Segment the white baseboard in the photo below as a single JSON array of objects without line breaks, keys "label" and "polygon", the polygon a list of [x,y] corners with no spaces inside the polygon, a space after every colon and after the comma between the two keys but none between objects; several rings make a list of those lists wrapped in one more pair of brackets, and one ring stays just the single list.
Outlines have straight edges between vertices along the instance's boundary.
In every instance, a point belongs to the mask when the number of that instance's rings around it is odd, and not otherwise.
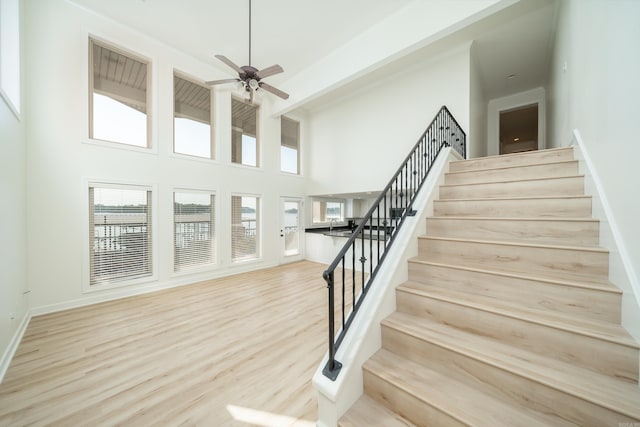
[{"label": "white baseboard", "polygon": [[12,360],[16,352],[24,334],[30,321],[32,316],[30,310],[27,310],[24,315],[19,326],[15,332],[9,344],[5,350],[0,361],[0,383],[2,382]]},{"label": "white baseboard", "polygon": [[249,272],[259,269],[273,268],[280,264],[273,262],[267,263],[254,264],[247,264],[247,266],[236,267],[232,269],[222,269],[207,273],[197,275],[181,276],[162,281],[153,282],[139,286],[116,288],[99,292],[88,293],[77,299],[51,304],[32,307],[31,312],[32,317],[86,306],[149,293],[221,278],[228,276]]}]

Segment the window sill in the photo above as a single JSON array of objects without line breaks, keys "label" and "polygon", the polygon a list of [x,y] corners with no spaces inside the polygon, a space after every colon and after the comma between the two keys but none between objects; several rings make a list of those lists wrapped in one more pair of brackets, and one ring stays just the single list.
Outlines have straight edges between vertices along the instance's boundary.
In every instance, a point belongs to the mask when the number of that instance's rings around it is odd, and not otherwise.
[{"label": "window sill", "polygon": [[84,142],[82,143],[92,146],[105,148],[116,149],[133,152],[148,154],[158,155],[157,148],[154,147],[150,148],[131,145],[124,143],[115,142],[96,139],[88,138],[82,141]]},{"label": "window sill", "polygon": [[157,274],[152,274],[154,275],[148,276],[140,277],[128,280],[116,281],[108,283],[93,285],[86,283],[83,286],[82,292],[86,294],[111,290],[143,284],[147,284],[151,282],[156,282],[158,279]]}]

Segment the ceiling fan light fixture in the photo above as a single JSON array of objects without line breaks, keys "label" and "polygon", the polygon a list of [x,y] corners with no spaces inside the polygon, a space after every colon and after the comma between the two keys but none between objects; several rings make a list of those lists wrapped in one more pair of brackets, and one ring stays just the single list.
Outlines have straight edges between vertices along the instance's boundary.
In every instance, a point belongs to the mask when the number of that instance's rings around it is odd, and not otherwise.
[{"label": "ceiling fan light fixture", "polygon": [[262,82],[263,78],[278,74],[284,71],[280,65],[276,64],[260,70],[251,65],[251,0],[249,0],[249,65],[240,67],[224,56],[217,54],[215,57],[237,72],[239,78],[208,81],[207,84],[214,85],[233,82],[235,81],[240,82],[245,91],[250,93],[250,100],[253,101],[253,93],[259,89],[263,89],[285,100],[289,98],[288,94],[272,86]]}]

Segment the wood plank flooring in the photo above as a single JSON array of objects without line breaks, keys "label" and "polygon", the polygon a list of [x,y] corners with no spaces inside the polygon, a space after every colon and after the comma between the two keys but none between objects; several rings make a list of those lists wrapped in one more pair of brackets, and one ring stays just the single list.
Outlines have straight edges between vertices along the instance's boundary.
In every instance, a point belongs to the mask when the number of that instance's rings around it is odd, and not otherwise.
[{"label": "wood plank flooring", "polygon": [[168,290],[36,317],[32,319],[0,388],[0,425],[22,426],[29,425],[91,426],[110,425],[137,426],[166,425],[245,426],[315,426],[317,415],[316,394],[311,385],[312,376],[326,350],[326,285],[320,276],[325,266],[307,261],[229,277]]}]

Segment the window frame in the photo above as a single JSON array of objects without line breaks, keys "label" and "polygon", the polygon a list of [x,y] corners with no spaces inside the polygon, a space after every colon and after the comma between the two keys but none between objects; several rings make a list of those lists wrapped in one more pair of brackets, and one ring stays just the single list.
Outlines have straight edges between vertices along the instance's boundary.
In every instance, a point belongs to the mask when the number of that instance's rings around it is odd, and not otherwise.
[{"label": "window frame", "polygon": [[[230,196],[230,231],[230,252],[231,264],[234,265],[261,261],[263,252],[262,243],[263,240],[262,235],[262,207],[263,199],[262,195],[257,194],[239,193],[232,193]],[[234,224],[234,217],[233,213],[234,209],[233,197],[252,197],[256,199],[256,256],[251,258],[234,258],[233,252],[234,244],[234,234],[233,230]]]},{"label": "window frame", "polygon": [[22,95],[22,35],[21,6],[20,0],[0,0],[0,97],[3,99],[18,121],[21,121]]},{"label": "window frame", "polygon": [[[281,115],[281,131],[280,154],[280,172],[292,176],[302,176],[301,167],[301,121],[287,116]],[[283,144],[282,137],[282,122],[286,120],[297,124],[297,140],[296,138],[297,145],[296,150],[297,162],[296,167],[297,171],[295,172],[286,171],[282,169],[282,148],[287,146]]]},{"label": "window frame", "polygon": [[[176,187],[172,189],[172,233],[173,237],[172,242],[173,265],[172,274],[175,276],[190,274],[198,272],[213,270],[220,266],[220,254],[219,249],[220,245],[219,226],[219,204],[218,195],[215,190],[198,189],[181,187]],[[176,249],[175,244],[175,193],[184,193],[201,194],[213,196],[214,200],[213,208],[211,213],[213,218],[212,234],[214,241],[212,248],[214,254],[212,262],[208,263],[185,267],[176,271],[175,252]]]},{"label": "window frame", "polygon": [[[115,43],[93,34],[86,34],[88,56],[86,63],[88,67],[87,72],[88,78],[88,82],[87,86],[88,90],[88,108],[86,141],[92,145],[96,145],[148,153],[154,153],[158,150],[153,142],[154,110],[152,103],[153,97],[152,91],[153,85],[154,67],[154,63],[151,58],[128,49],[124,48],[119,44]],[[93,49],[94,44],[128,57],[131,59],[145,64],[147,68],[145,106],[146,104],[146,145],[142,146],[116,141],[107,140],[94,137],[93,133],[94,121],[94,107],[93,96],[94,92]]]},{"label": "window frame", "polygon": [[[262,169],[261,153],[262,147],[260,135],[260,117],[261,105],[255,102],[251,103],[232,94],[231,99],[231,122],[230,120],[231,131],[230,164],[236,166],[258,169]],[[239,102],[246,105],[255,108],[256,124],[256,133],[255,137],[256,141],[256,166],[253,165],[235,162],[233,158],[233,143],[234,145],[233,136],[234,129],[233,120],[233,101]]]},{"label": "window frame", "polygon": [[315,217],[314,212],[316,203],[325,203],[324,214],[326,220],[326,203],[337,203],[341,204],[341,219],[335,222],[342,224],[346,222],[346,199],[338,198],[315,197],[311,199],[311,222],[312,226],[326,226],[331,224],[331,220],[327,221],[315,221]]},{"label": "window frame", "polygon": [[[172,107],[172,145],[170,153],[174,156],[187,159],[205,161],[216,161],[217,157],[216,148],[215,127],[215,90],[211,87],[207,86],[205,82],[177,69],[174,69],[172,79],[173,86]],[[201,156],[185,153],[176,152],[175,139],[175,121],[176,117],[175,102],[175,81],[176,77],[201,87],[208,89],[210,94],[210,115],[209,119],[210,133],[210,156],[208,157]]]},{"label": "window frame", "polygon": [[[158,260],[159,256],[158,247],[158,208],[157,185],[150,183],[134,183],[127,181],[122,181],[102,179],[83,179],[83,185],[84,201],[83,205],[84,219],[84,245],[82,265],[83,269],[82,292],[87,293],[100,292],[106,290],[121,288],[153,282],[158,280]],[[91,285],[91,261],[90,259],[92,251],[90,248],[93,243],[93,236],[90,232],[90,222],[91,216],[89,210],[89,202],[90,204],[89,191],[90,187],[108,188],[117,189],[150,191],[151,193],[151,259],[151,274],[147,276],[118,280],[112,282],[95,285]]]}]

